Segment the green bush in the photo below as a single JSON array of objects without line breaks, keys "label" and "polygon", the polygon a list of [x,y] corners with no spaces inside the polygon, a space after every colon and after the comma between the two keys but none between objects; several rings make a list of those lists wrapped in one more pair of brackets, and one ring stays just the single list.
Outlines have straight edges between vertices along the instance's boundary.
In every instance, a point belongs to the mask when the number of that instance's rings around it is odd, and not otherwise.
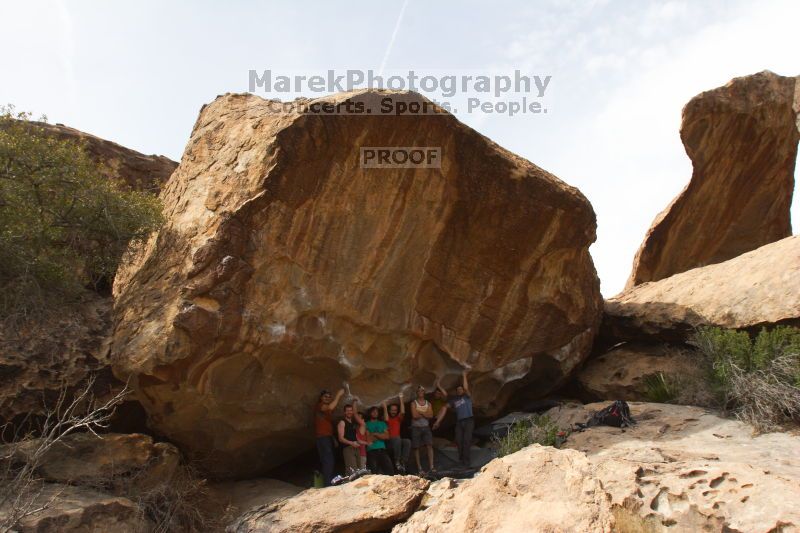
[{"label": "green bush", "polygon": [[29,113],[14,113],[13,107],[0,107],[0,318],[16,313],[26,314],[46,306],[53,298],[62,299],[79,293],[82,288],[111,280],[123,253],[130,242],[140,241],[161,224],[161,207],[158,198],[148,193],[131,190],[121,183],[110,180],[88,156],[83,145],[77,141],[60,139],[47,134],[39,123],[31,121]]},{"label": "green bush", "polygon": [[502,457],[516,452],[532,444],[540,444],[546,446],[556,446],[559,441],[559,427],[546,415],[534,415],[527,418],[521,419],[512,424],[506,436],[494,439],[497,449],[497,457]]},{"label": "green bush", "polygon": [[753,340],[746,332],[710,327],[699,328],[690,341],[697,347],[707,368],[708,383],[719,407],[752,424],[760,430],[767,430],[791,421],[800,421],[800,329],[780,326],[770,330],[762,329]]}]

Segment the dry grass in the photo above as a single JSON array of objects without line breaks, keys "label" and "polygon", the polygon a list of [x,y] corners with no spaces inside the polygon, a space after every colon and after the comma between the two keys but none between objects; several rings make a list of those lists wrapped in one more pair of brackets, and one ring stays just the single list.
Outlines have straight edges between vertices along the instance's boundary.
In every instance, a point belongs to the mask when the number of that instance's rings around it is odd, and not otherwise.
[{"label": "dry grass", "polygon": [[209,502],[210,496],[206,482],[191,465],[181,464],[169,478],[155,484],[149,483],[142,483],[134,476],[120,494],[135,502],[143,516],[152,526],[151,531],[156,533],[210,531],[219,526],[208,511],[211,507]]},{"label": "dry grass", "polygon": [[[116,408],[130,392],[126,388],[107,401],[98,402],[92,394],[95,378],[91,376],[80,393],[71,397],[68,386],[63,387],[57,400],[46,408],[46,414],[34,432],[13,435],[11,441],[0,449],[0,533],[9,533],[16,530],[25,518],[44,511],[57,501],[62,493],[56,491],[51,497],[43,498],[44,488],[49,485],[37,474],[48,451],[57,445],[63,445],[67,436],[79,432],[89,432],[101,437],[95,432],[106,427]],[[161,468],[154,462],[161,459],[155,456],[150,463],[133,472],[110,474],[106,478],[71,483],[129,499],[137,505],[148,532],[189,532],[219,530],[222,525],[212,518],[213,508],[206,482],[191,465],[179,464],[175,467]]]}]

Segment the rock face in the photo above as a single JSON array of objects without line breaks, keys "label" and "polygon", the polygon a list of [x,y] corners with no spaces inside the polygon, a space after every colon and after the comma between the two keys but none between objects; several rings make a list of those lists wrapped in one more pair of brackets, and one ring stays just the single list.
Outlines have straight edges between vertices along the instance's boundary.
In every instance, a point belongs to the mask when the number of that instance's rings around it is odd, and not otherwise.
[{"label": "rock face", "polygon": [[765,71],[754,75],[734,79],[725,86],[702,93],[691,100],[683,110],[681,138],[694,167],[690,183],[654,221],[636,255],[627,288],[649,281],[656,281],[693,268],[721,262],[791,235],[790,207],[794,188],[794,172],[800,133],[798,119],[800,108],[800,78],[784,77]]},{"label": "rock face", "polygon": [[[562,449],[534,445],[489,463],[476,478],[456,484],[437,484],[425,500],[427,508],[414,513],[410,519],[394,528],[395,533],[467,531],[488,532],[523,531],[537,532],[572,531],[600,532],[721,531],[796,531],[800,525],[800,461],[796,452],[800,447],[800,436],[781,433],[752,436],[752,428],[737,421],[722,419],[700,408],[673,405],[631,403],[632,413],[639,423],[633,428],[596,427],[570,435]],[[548,413],[562,428],[587,419],[593,411],[605,407],[608,402],[551,409]]]},{"label": "rock face", "polygon": [[158,193],[160,189],[178,165],[175,161],[159,155],[146,155],[122,146],[115,143],[60,124],[55,125],[41,122],[33,122],[35,126],[43,129],[45,133],[64,139],[74,140],[83,143],[89,156],[100,166],[105,175],[119,180],[136,190]]},{"label": "rock face", "polygon": [[307,490],[294,497],[256,508],[243,515],[227,530],[232,533],[244,533],[269,531],[273,533],[325,533],[340,532],[359,533],[386,531],[394,525],[410,516],[417,508],[429,485],[429,481],[413,476],[380,476],[370,475],[341,486]]},{"label": "rock face", "polygon": [[455,488],[444,494],[439,493],[434,502],[425,510],[415,513],[408,521],[394,528],[394,533],[447,533],[455,531],[488,532],[528,531],[533,532],[609,532],[613,517],[601,484],[593,474],[593,466],[584,454],[573,450],[562,450],[534,445],[520,452],[495,460],[488,464],[476,478],[462,482]]},{"label": "rock face", "polygon": [[660,344],[626,343],[598,357],[592,359],[580,370],[575,379],[582,390],[596,400],[603,399],[619,399],[629,401],[644,401],[646,398],[648,378],[660,374],[668,378],[681,378],[699,372],[699,368],[693,361],[687,349],[678,345]]},{"label": "rock face", "polygon": [[[164,228],[119,271],[115,283],[115,326],[113,358],[117,375],[130,377],[156,428],[227,475],[252,475],[312,446],[311,409],[321,388],[336,388],[345,380],[366,405],[391,397],[411,382],[432,385],[435,373],[445,375],[445,386],[454,385],[462,368],[470,367],[476,408],[490,412],[501,408],[514,385],[524,383],[543,394],[555,385],[588,353],[600,314],[599,284],[587,249],[595,237],[595,215],[581,193],[538,167],[500,148],[440,109],[431,114],[390,116],[302,114],[297,101],[276,112],[276,103],[250,95],[224,95],[202,109],[180,165],[162,192],[167,222]],[[362,168],[358,148],[373,146],[441,146],[441,168]],[[316,102],[378,106],[382,99],[431,104],[419,95],[365,91],[334,96]]]},{"label": "rock face", "polygon": [[698,325],[715,325],[720,327],[742,329],[774,324],[800,325],[800,236],[792,236],[721,263],[691,270],[659,281],[640,285],[606,301],[601,336],[616,341],[651,339],[682,340]]},{"label": "rock face", "polygon": [[99,397],[123,386],[110,373],[108,356],[109,338],[111,331],[111,300],[87,291],[86,298],[79,304],[62,312],[39,319],[26,321],[20,324],[0,323],[0,422],[11,423],[27,415],[39,415],[44,413],[45,406],[52,409],[63,386],[70,390],[82,387],[89,373],[98,375],[94,391]]}]

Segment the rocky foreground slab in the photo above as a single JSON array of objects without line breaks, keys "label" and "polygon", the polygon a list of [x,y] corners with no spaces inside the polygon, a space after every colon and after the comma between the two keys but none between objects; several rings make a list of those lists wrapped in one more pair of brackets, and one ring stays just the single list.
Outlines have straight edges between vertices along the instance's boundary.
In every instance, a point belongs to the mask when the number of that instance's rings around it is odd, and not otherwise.
[{"label": "rocky foreground slab", "polygon": [[[568,531],[602,532],[613,531],[797,531],[800,524],[800,436],[778,433],[754,436],[751,427],[737,421],[724,419],[701,408],[632,402],[632,413],[639,423],[635,428],[598,427],[570,435],[563,450],[535,445],[489,463],[477,477],[442,490],[439,485],[428,506],[394,529],[398,532],[427,532],[476,531],[481,532],[520,531],[539,532]],[[558,407],[549,413],[563,428],[585,419],[606,403]]]}]

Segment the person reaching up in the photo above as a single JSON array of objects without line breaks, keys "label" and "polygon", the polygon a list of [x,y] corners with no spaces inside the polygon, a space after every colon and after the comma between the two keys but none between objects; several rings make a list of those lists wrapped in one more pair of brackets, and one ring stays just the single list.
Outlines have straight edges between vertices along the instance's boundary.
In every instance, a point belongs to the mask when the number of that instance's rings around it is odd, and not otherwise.
[{"label": "person reaching up", "polygon": [[378,407],[371,407],[368,411],[368,419],[366,423],[366,427],[368,434],[368,439],[371,443],[367,447],[367,462],[370,470],[375,474],[394,475],[391,460],[386,451],[386,445],[384,441],[389,438],[388,426],[385,421],[380,420]]},{"label": "person reaching up", "polygon": [[388,426],[389,434],[388,444],[392,453],[395,464],[395,470],[400,473],[405,473],[410,453],[411,440],[401,438],[401,425],[405,415],[405,408],[403,400],[402,390],[399,394],[399,404],[392,404],[387,408],[386,400],[382,402],[384,417]]},{"label": "person reaching up", "polygon": [[336,442],[333,437],[333,428],[332,415],[344,393],[344,389],[341,389],[337,392],[335,398],[328,389],[321,391],[318,401],[314,409],[314,419],[316,440],[316,444],[320,460],[323,478],[325,486],[329,486],[334,475],[335,460],[334,455],[334,449]]},{"label": "person reaching up", "polygon": [[425,447],[427,451],[429,470],[435,473],[433,450],[433,442],[430,421],[433,416],[433,408],[430,402],[425,398],[426,392],[424,386],[418,386],[416,393],[416,398],[412,401],[411,406],[412,420],[411,424],[412,438],[412,447],[414,451],[417,469],[420,475],[424,475],[425,471],[422,468],[420,460],[420,448]]},{"label": "person reaching up", "polygon": [[465,466],[471,466],[471,453],[472,435],[474,428],[474,424],[472,400],[470,393],[467,375],[469,370],[462,371],[462,383],[457,387],[454,395],[449,399],[448,403],[439,414],[433,426],[434,429],[438,428],[448,409],[453,409],[456,414],[455,439],[458,448],[459,456],[459,461]]}]

